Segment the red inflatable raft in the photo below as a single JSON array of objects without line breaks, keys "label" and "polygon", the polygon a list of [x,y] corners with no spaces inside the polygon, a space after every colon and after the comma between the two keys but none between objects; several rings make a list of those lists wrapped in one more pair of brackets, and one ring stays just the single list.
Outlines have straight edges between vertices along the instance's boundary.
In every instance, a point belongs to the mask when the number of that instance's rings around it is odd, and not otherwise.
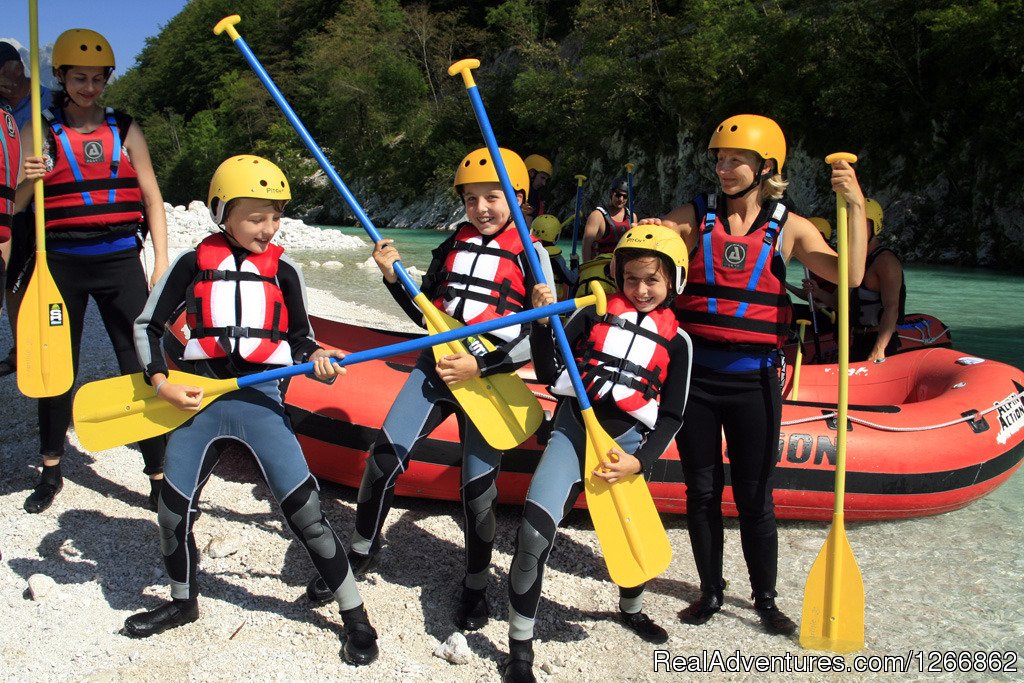
[{"label": "red inflatable raft", "polygon": [[[999,362],[978,359],[948,348],[926,348],[888,358],[883,364],[851,364],[846,493],[846,519],[884,519],[930,515],[960,508],[993,490],[1012,475],[1024,454],[1024,372]],[[292,380],[286,394],[286,404],[312,470],[318,477],[354,487],[359,485],[367,452],[416,358],[410,355],[352,366],[346,376],[330,387],[300,376]],[[806,365],[802,368],[799,401],[785,401],[775,486],[775,509],[781,518],[829,520],[832,512],[836,434],[836,365]],[[460,449],[455,419],[448,419],[414,451],[407,471],[397,480],[398,495],[457,500],[460,477]],[[542,447],[534,437],[504,456],[498,487],[501,502],[522,503]],[[378,331],[317,318],[312,319],[319,342],[351,352],[396,342],[410,335]],[[685,513],[681,468],[674,445],[664,454],[654,471],[649,486],[660,511]],[[555,406],[542,385],[533,386],[548,412]],[[729,486],[724,493],[726,513],[736,515]],[[726,484],[730,468],[726,459]]]}]

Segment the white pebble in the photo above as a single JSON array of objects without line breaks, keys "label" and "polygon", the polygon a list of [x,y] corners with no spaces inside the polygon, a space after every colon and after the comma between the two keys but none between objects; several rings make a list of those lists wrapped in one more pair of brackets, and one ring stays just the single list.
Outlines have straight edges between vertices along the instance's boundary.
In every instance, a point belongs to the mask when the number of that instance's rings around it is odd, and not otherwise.
[{"label": "white pebble", "polygon": [[44,598],[56,588],[56,582],[49,576],[42,574],[33,574],[28,579],[28,589],[33,600],[38,601]]},{"label": "white pebble", "polygon": [[226,557],[235,553],[241,548],[241,542],[239,538],[234,536],[216,536],[211,538],[206,547],[206,554],[213,558],[221,558]]},{"label": "white pebble", "polygon": [[455,632],[443,643],[439,644],[433,653],[434,656],[445,660],[453,664],[460,665],[468,664],[471,654],[468,644],[465,637],[462,633]]}]

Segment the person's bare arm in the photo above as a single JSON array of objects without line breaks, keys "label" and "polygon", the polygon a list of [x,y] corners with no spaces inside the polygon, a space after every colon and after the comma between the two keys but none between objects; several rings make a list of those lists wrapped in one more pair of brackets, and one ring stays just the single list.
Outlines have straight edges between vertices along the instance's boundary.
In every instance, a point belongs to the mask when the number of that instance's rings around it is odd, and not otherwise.
[{"label": "person's bare arm", "polygon": [[593,210],[588,217],[585,225],[582,243],[582,252],[584,261],[588,261],[592,259],[597,255],[594,248],[594,243],[601,238],[603,234],[605,223],[602,213],[597,210]]},{"label": "person's bare arm", "polygon": [[125,139],[125,147],[136,172],[143,199],[145,214],[154,251],[154,266],[151,278],[151,287],[161,277],[168,267],[167,224],[164,203],[156,178],[147,144],[138,122],[134,120]]},{"label": "person's bare arm", "polygon": [[903,270],[898,258],[889,251],[879,255],[872,265],[872,270],[877,273],[879,284],[879,290],[883,309],[876,340],[868,360],[873,361],[883,360],[885,356],[885,350],[896,331],[899,314],[899,303],[903,274]]}]

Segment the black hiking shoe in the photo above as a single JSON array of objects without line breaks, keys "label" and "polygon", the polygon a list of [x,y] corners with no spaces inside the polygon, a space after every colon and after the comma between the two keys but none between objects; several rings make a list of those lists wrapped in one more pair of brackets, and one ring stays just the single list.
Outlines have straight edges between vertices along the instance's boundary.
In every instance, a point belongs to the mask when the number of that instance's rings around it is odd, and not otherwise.
[{"label": "black hiking shoe", "polygon": [[620,609],[620,615],[623,625],[645,641],[655,644],[661,644],[667,642],[668,636],[666,630],[651,620],[649,616],[642,611],[634,613],[626,613]]},{"label": "black hiking shoe", "polygon": [[680,620],[684,623],[692,625],[701,625],[707,622],[713,615],[719,611],[723,605],[724,597],[722,590],[715,590],[711,591],[702,591],[701,596],[686,608],[680,611],[679,616]]},{"label": "black hiking shoe", "polygon": [[462,591],[456,613],[455,622],[463,631],[474,631],[483,628],[489,621],[489,608],[486,598],[486,589],[477,590],[468,588],[463,584]]},{"label": "black hiking shoe", "polygon": [[346,639],[342,649],[342,658],[348,663],[354,666],[361,666],[370,664],[379,656],[379,649],[377,643],[378,635],[368,620],[368,616],[363,605],[355,608],[341,612]]},{"label": "black hiking shoe", "polygon": [[532,667],[534,656],[532,646],[532,639],[526,640],[520,640],[510,639],[510,654],[502,669],[502,683],[535,683],[536,679]]},{"label": "black hiking shoe", "polygon": [[197,598],[182,600],[173,600],[155,609],[130,616],[125,621],[123,633],[132,638],[144,638],[196,621],[199,616]]},{"label": "black hiking shoe", "polygon": [[793,636],[797,630],[797,625],[776,606],[774,590],[772,592],[753,595],[754,605],[760,619],[764,631],[773,635]]}]

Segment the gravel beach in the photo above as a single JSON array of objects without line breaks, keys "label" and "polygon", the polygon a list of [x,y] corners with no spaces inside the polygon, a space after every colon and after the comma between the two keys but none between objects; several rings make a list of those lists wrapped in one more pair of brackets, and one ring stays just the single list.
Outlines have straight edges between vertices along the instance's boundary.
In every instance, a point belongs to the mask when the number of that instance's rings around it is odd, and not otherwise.
[{"label": "gravel beach", "polygon": [[[6,409],[0,415],[0,606],[6,626],[0,631],[0,676],[5,680],[45,681],[196,680],[495,680],[507,648],[507,573],[520,509],[500,506],[489,596],[493,619],[483,630],[467,634],[466,664],[454,664],[433,654],[456,630],[452,619],[462,573],[461,507],[455,503],[399,498],[387,522],[380,567],[359,586],[380,639],[381,657],[371,666],[357,670],[340,661],[341,622],[335,605],[311,609],[304,596],[305,583],[315,570],[299,544],[294,542],[257,467],[244,451],[232,451],[223,459],[203,493],[195,539],[202,550],[200,620],[144,641],[132,640],[118,633],[126,616],[168,598],[154,514],[144,507],[148,487],[139,453],[128,446],[100,453],[84,452],[72,430],[63,464],[65,487],[51,508],[39,515],[25,514],[21,505],[37,478],[38,454],[35,402],[20,395],[13,375],[0,379]],[[949,651],[1000,652],[986,661],[1024,671],[1024,534],[1020,520],[1024,502],[1024,476],[1018,471],[1000,490],[964,509],[932,518],[845,525],[863,576],[866,599],[866,647],[858,655],[921,655],[907,664],[911,678],[936,678],[918,671],[918,664],[944,663],[928,653]],[[689,680],[698,676],[654,670],[655,650],[617,623],[617,591],[610,583],[586,512],[574,511],[550,558],[537,630],[535,670],[542,681]],[[761,633],[752,607],[735,519],[727,521],[725,574],[731,583],[722,612],[700,628],[681,624],[676,615],[698,593],[684,517],[671,515],[664,518],[676,556],[669,570],[649,585],[645,610],[670,632],[669,655],[775,656],[773,680],[864,680],[858,673],[784,673],[782,658],[808,655],[795,640]],[[779,605],[798,620],[806,575],[828,533],[828,524],[780,522]],[[95,308],[90,307],[78,383],[118,374],[113,356]],[[310,292],[311,313],[342,320],[408,329],[408,323],[323,292]],[[346,543],[353,526],[356,491],[324,482],[323,499],[327,517]],[[1020,680],[1020,673],[978,668],[975,673],[940,673],[945,680]],[[718,680],[762,680],[766,674],[718,671],[708,676]],[[0,323],[0,354],[11,345],[6,319]],[[194,244],[191,232],[171,239],[178,249]]]}]

